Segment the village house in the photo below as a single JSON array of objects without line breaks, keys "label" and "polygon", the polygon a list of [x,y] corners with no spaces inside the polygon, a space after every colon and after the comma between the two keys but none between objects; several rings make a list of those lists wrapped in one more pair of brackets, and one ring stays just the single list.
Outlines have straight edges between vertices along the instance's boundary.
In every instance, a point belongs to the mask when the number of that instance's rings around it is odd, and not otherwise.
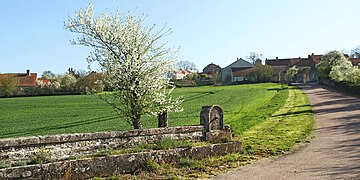
[{"label": "village house", "polygon": [[214,76],[216,74],[220,73],[221,69],[221,67],[220,66],[213,63],[208,64],[205,68],[204,68],[202,73],[206,74],[210,76]]},{"label": "village house", "polygon": [[269,66],[273,69],[273,75],[271,79],[272,81],[277,82],[285,82],[286,80],[286,71],[290,68],[294,66],[295,66],[299,69],[298,73],[295,77],[295,81],[298,82],[313,82],[317,80],[318,76],[317,72],[315,67],[316,63],[314,60],[315,55],[309,55],[308,58],[293,58],[279,59],[277,56],[276,59],[267,59],[265,60],[265,64]]},{"label": "village house", "polygon": [[254,65],[251,63],[241,58],[237,58],[237,60],[229,65],[222,69],[221,70],[220,75],[221,73],[221,81],[226,83],[237,82],[246,80],[246,75],[253,69]]},{"label": "village house", "polygon": [[[0,80],[6,78],[14,78],[16,82],[18,88],[33,87],[34,87],[38,84],[36,83],[37,79],[37,73],[30,73],[30,69],[26,70],[26,73],[10,73],[0,74]],[[0,86],[2,86],[1,84],[0,82]]]},{"label": "village house", "polygon": [[170,75],[171,79],[183,79],[188,75],[194,72],[190,71],[191,70],[178,70],[180,71],[175,71]]},{"label": "village house", "polygon": [[[271,79],[272,81],[277,82],[285,82],[286,80],[286,71],[290,68],[294,66],[295,66],[299,69],[298,73],[295,77],[295,81],[304,83],[309,82],[317,82],[318,80],[318,72],[316,69],[316,64],[320,62],[322,55],[315,55],[313,52],[310,56],[309,54],[307,58],[290,58],[280,59],[277,57],[274,59],[267,59],[265,60],[265,64],[269,66],[273,69],[273,75]],[[360,62],[360,58],[349,58],[349,56],[345,55],[352,63],[354,65],[358,65]]]}]

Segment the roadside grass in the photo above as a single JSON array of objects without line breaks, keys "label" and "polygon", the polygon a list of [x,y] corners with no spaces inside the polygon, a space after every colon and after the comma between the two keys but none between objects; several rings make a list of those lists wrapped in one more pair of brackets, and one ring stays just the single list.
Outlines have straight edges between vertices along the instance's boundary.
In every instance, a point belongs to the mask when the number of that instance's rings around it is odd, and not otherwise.
[{"label": "roadside grass", "polygon": [[288,98],[285,106],[271,116],[268,120],[245,132],[239,140],[243,142],[247,154],[262,157],[274,156],[284,154],[284,153],[293,149],[297,143],[303,142],[307,142],[310,140],[312,131],[313,131],[314,117],[311,106],[305,94],[299,89],[293,88],[289,90],[289,98]]},{"label": "roadside grass", "polygon": [[[277,156],[288,153],[295,149],[299,143],[303,143],[308,142],[312,136],[314,120],[311,106],[306,96],[301,90],[291,86],[288,90],[288,97],[284,105],[277,111],[264,121],[243,132],[244,133],[234,139],[243,142],[244,152],[231,154],[219,157],[211,157],[203,160],[181,159],[179,163],[173,163],[169,164],[161,163],[153,164],[157,162],[151,162],[153,167],[157,167],[149,171],[144,170],[133,174],[114,175],[108,179],[185,179],[208,178],[226,171],[230,169],[248,164],[261,158]],[[270,102],[276,102],[276,99]],[[93,178],[97,180],[102,178]]]},{"label": "roadside grass", "polygon": [[[119,118],[109,106],[103,101],[93,96],[85,95],[72,95],[70,96],[19,97],[17,98],[0,98],[0,138],[28,136],[88,132],[106,131],[113,130],[128,130],[133,128],[123,118]],[[278,109],[283,103],[287,96],[287,90],[278,91],[281,85],[270,83],[262,84],[240,85],[230,86],[212,86],[188,88],[177,88],[174,92],[174,96],[184,96],[184,101],[183,105],[184,111],[179,113],[169,113],[169,126],[199,125],[199,116],[202,106],[211,105],[219,105],[223,108],[225,116],[225,123],[230,125],[234,129],[234,133],[238,135],[264,120]],[[157,119],[153,116],[142,116],[143,128],[157,127]]]}]

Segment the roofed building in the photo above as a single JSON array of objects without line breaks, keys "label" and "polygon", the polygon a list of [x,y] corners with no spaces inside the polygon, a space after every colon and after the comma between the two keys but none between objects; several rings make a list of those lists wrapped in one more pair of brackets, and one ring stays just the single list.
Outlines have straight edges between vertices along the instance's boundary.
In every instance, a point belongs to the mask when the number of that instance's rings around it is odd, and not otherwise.
[{"label": "roofed building", "polygon": [[279,59],[277,56],[276,59],[267,59],[265,60],[265,64],[269,66],[273,69],[273,75],[271,79],[271,81],[278,82],[284,82],[286,79],[285,75],[286,71],[291,65],[291,60],[289,59]]},{"label": "roofed building", "polygon": [[208,64],[203,70],[203,74],[204,73],[211,76],[220,72],[221,71],[221,67],[220,66],[213,63]]},{"label": "roofed building", "polygon": [[[38,84],[36,83],[37,77],[37,73],[30,73],[30,70],[27,70],[26,73],[12,73],[0,74],[0,80],[4,78],[15,78],[16,84],[17,82],[17,87],[34,87]],[[1,83],[0,85],[1,87]]]},{"label": "roofed building", "polygon": [[235,82],[247,80],[246,77],[246,76],[254,70],[254,67],[234,67],[230,69],[232,70],[233,82]]},{"label": "roofed building", "polygon": [[188,70],[178,70],[180,71],[175,71],[169,76],[173,79],[183,79],[189,74],[193,73],[192,71]]},{"label": "roofed building", "polygon": [[[266,59],[265,64],[270,66],[273,70],[273,74],[272,81],[278,82],[282,82],[286,81],[286,71],[291,67],[295,65],[299,68],[298,74],[296,75],[295,80],[297,82],[314,82],[318,80],[318,72],[316,68],[316,64],[320,62],[323,55],[315,55],[313,52],[310,56],[309,54],[307,58],[291,58],[279,59],[277,56],[276,59]],[[344,56],[346,57],[351,61],[353,65],[359,65],[360,63],[360,58],[349,58],[348,56]]]},{"label": "roofed building", "polygon": [[237,60],[229,65],[222,69],[221,70],[220,75],[221,73],[221,81],[224,82],[230,83],[231,82],[242,81],[246,80],[246,76],[254,66],[253,64],[241,58],[237,58]]}]

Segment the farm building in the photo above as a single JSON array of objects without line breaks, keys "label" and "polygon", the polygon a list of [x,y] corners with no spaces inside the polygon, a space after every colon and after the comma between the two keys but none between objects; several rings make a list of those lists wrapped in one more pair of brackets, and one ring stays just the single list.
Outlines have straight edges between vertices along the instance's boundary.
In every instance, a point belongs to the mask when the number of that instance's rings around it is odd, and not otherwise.
[{"label": "farm building", "polygon": [[[265,64],[269,66],[273,69],[273,75],[271,80],[275,82],[282,82],[286,80],[286,72],[289,68],[294,66],[296,65],[299,69],[298,73],[295,78],[296,83],[297,82],[316,82],[318,79],[318,73],[316,69],[316,64],[320,62],[322,55],[314,55],[314,53],[313,52],[310,56],[309,54],[307,58],[290,58],[280,59],[277,57],[274,59],[266,59]],[[360,64],[360,58],[349,58],[346,54],[345,56],[353,63],[351,64],[356,65]]]},{"label": "farm building", "polygon": [[[7,78],[13,78],[17,85],[17,87],[34,87],[38,84],[36,83],[37,77],[37,73],[30,73],[30,70],[27,70],[26,73],[10,73],[0,74],[0,81]],[[2,86],[1,84],[0,82],[0,86]]]},{"label": "farm building", "polygon": [[208,64],[203,70],[203,73],[208,75],[213,76],[215,74],[219,73],[221,71],[221,67],[220,66],[213,63]]},{"label": "farm building", "polygon": [[222,82],[230,83],[231,82],[243,81],[246,80],[246,76],[251,70],[254,66],[253,64],[241,58],[237,58],[237,60],[229,65],[222,69],[220,73]]}]

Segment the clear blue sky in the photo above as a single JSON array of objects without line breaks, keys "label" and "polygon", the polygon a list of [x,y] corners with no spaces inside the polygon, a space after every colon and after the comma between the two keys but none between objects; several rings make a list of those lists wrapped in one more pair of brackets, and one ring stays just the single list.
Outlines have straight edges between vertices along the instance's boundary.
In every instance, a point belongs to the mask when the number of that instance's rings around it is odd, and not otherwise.
[{"label": "clear blue sky", "polygon": [[263,54],[263,58],[270,58],[305,57],[310,53],[321,54],[334,49],[340,50],[353,48],[360,45],[360,0],[222,0],[132,0],[94,1],[85,0],[81,1],[65,0],[50,1],[46,0],[1,0],[0,5],[0,72],[24,72],[28,67],[33,72],[41,73],[46,70],[50,70],[56,73],[63,73],[70,67],[87,70],[86,58],[90,52],[88,48],[70,45],[69,40],[73,35],[62,27],[67,19],[68,15],[73,16],[75,11],[80,8],[84,8],[93,1],[95,14],[106,11],[115,12],[118,7],[121,12],[134,11],[148,15],[147,23],[154,24],[160,27],[167,23],[167,27],[171,27],[174,32],[167,40],[170,47],[180,47],[179,60],[185,60],[194,62],[200,71],[208,64],[212,62],[224,67],[239,58],[247,56],[252,51]]}]

